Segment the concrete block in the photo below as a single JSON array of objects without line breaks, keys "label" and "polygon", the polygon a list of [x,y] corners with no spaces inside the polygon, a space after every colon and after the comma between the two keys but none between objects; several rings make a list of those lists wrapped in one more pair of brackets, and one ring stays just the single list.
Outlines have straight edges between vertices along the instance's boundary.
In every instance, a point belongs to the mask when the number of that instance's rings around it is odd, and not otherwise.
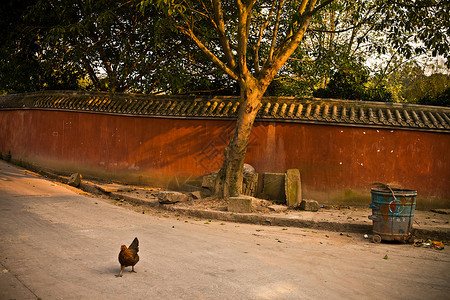
[{"label": "concrete block", "polygon": [[285,185],[285,173],[263,173],[263,192],[264,196],[271,200],[272,200],[279,204],[286,204]]},{"label": "concrete block", "polygon": [[318,211],[320,208],[320,206],[318,202],[314,200],[311,200],[303,199],[300,204],[299,209],[307,211]]},{"label": "concrete block", "polygon": [[229,200],[228,207],[228,211],[232,212],[243,213],[248,213],[252,211],[252,202],[254,198],[249,196],[240,196],[236,197],[230,197]]},{"label": "concrete block", "polygon": [[300,171],[297,169],[289,169],[286,171],[285,178],[285,187],[286,203],[288,207],[296,207],[301,204],[302,199],[301,178]]}]

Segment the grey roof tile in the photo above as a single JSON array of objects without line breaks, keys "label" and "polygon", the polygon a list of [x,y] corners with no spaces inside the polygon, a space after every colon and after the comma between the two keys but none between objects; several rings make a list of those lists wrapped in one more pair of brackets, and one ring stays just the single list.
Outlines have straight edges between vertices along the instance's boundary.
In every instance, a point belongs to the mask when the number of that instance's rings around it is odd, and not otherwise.
[{"label": "grey roof tile", "polygon": [[[351,126],[386,127],[404,129],[437,131],[450,133],[450,107],[437,107],[391,103],[384,103],[327,99],[277,97],[268,97],[262,99],[262,104],[257,115],[257,121],[272,120],[286,122],[294,122]],[[151,117],[184,118],[219,118],[236,119],[240,105],[238,97],[222,96],[208,97],[170,96],[150,96],[123,94],[116,94],[63,91],[46,91],[42,92],[0,96],[0,110],[11,109],[43,109],[77,111],[81,111],[97,113],[132,114]]]}]

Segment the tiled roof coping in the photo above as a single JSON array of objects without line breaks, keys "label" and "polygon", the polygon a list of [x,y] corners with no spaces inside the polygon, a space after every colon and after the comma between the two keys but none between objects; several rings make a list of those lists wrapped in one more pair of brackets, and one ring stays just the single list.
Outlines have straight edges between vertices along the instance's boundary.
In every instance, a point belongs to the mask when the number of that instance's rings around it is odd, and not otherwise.
[{"label": "tiled roof coping", "polygon": [[[399,103],[372,102],[313,98],[275,97],[264,97],[257,117],[258,121],[290,122],[348,126],[386,128],[394,128],[412,130],[433,131],[450,133],[450,108]],[[95,113],[127,115],[150,117],[179,118],[236,119],[239,107],[239,97],[231,96],[202,97],[188,96],[157,96],[122,94],[113,94],[94,92],[62,91],[44,91],[31,93],[0,96],[0,110],[23,109],[34,109],[76,111]]]}]

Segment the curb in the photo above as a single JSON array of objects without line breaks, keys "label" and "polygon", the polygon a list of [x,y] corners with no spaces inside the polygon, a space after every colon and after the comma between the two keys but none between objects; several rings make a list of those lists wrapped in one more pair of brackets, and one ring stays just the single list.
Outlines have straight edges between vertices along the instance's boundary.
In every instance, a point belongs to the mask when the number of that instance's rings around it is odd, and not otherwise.
[{"label": "curb", "polygon": [[[331,231],[336,232],[346,232],[360,234],[368,234],[372,233],[372,225],[366,224],[361,224],[321,221],[306,220],[292,217],[288,217],[264,215],[247,213],[237,213],[221,211],[200,210],[185,208],[177,208],[160,204],[158,200],[144,200],[114,192],[105,192],[101,187],[89,182],[85,181],[77,188],[92,194],[105,195],[117,200],[122,199],[135,204],[143,205],[154,208],[159,208],[168,211],[199,218],[210,219],[239,223],[255,224],[269,226],[293,227],[306,228]],[[446,241],[450,241],[450,231],[423,229],[413,227],[414,236],[419,239],[429,239]],[[66,178],[49,172],[41,172],[41,174],[52,179],[58,180],[62,183],[68,182]]]},{"label": "curb", "polygon": [[341,232],[339,231],[357,233],[367,233],[372,231],[372,226],[362,224],[358,224],[316,221],[300,219],[296,218],[254,214],[248,213],[238,213],[218,211],[199,210],[169,207],[164,207],[164,209],[181,214],[207,219],[213,219],[230,222],[254,224],[270,226],[291,227],[308,228],[332,231]]},{"label": "curb", "polygon": [[[200,218],[209,219],[214,219],[224,221],[239,223],[255,224],[269,226],[292,227],[305,228],[338,232],[346,232],[360,234],[372,234],[372,225],[347,223],[331,222],[307,220],[295,218],[265,215],[261,215],[246,213],[237,213],[216,211],[200,210],[187,209],[183,208],[165,207],[165,205],[161,205],[160,207],[168,211]],[[450,240],[450,232],[422,229],[413,227],[414,235],[416,238],[423,239],[429,239],[442,240],[446,241]]]}]

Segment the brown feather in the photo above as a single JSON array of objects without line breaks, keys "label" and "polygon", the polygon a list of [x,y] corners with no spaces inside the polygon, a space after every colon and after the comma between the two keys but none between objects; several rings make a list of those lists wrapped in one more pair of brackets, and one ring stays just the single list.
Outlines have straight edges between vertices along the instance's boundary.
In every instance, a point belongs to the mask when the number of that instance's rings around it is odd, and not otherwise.
[{"label": "brown feather", "polygon": [[139,250],[139,242],[137,238],[136,237],[128,248],[124,245],[121,245],[121,250],[118,256],[119,262],[121,265],[121,271],[118,276],[122,276],[122,272],[125,267],[131,266],[133,267],[132,271],[134,271],[134,266],[139,260],[138,252]]}]

